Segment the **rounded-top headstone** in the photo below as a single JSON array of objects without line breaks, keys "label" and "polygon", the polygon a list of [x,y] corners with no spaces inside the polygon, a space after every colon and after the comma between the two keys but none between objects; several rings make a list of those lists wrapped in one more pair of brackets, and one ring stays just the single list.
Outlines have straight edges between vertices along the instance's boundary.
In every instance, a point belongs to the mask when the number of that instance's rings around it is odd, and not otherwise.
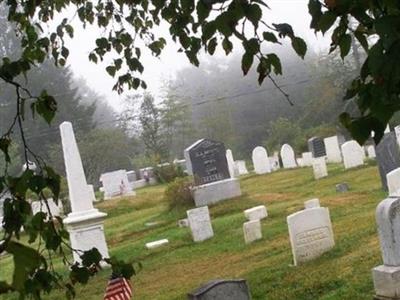
[{"label": "rounded-top headstone", "polygon": [[280,156],[281,154],[282,163],[284,168],[293,168],[297,167],[296,159],[295,158],[295,154],[293,149],[289,144],[285,144],[281,147]]},{"label": "rounded-top headstone", "polygon": [[254,167],[254,170],[256,174],[262,174],[269,173],[271,172],[271,168],[270,161],[268,157],[267,151],[264,147],[258,146],[253,149],[252,154],[252,159]]},{"label": "rounded-top headstone", "polygon": [[376,218],[381,249],[384,265],[389,266],[400,266],[400,198],[388,198],[379,203],[376,210]]}]

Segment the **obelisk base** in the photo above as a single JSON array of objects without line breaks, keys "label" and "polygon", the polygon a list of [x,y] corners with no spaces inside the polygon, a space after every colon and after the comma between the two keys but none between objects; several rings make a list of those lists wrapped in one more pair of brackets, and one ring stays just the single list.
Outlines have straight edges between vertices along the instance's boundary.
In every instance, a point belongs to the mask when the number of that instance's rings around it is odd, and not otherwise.
[{"label": "obelisk base", "polygon": [[104,259],[105,258],[109,258],[108,249],[104,233],[104,220],[107,215],[108,214],[100,212],[96,209],[87,210],[87,211],[71,213],[63,221],[69,233],[71,246],[71,247],[79,252],[73,251],[73,257],[75,262],[80,262],[79,251],[86,251],[96,247]]},{"label": "obelisk base", "polygon": [[374,299],[379,300],[400,300],[400,266],[391,266],[381,265],[372,269],[373,281],[376,295],[375,295]]}]

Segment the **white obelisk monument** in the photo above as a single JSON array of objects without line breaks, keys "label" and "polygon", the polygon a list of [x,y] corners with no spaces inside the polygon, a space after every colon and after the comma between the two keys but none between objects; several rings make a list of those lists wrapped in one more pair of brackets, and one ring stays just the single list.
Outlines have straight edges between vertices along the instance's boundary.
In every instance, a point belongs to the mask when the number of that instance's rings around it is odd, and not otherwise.
[{"label": "white obelisk monument", "polygon": [[[63,221],[70,235],[71,248],[80,251],[84,251],[92,249],[93,247],[97,248],[103,257],[109,258],[108,250],[104,234],[104,230],[103,226],[104,220],[107,214],[100,212],[93,207],[92,196],[89,191],[79,151],[77,145],[71,122],[63,122],[60,126],[62,145],[69,192],[69,197],[72,212]],[[80,262],[79,252],[73,251],[74,262]]]}]

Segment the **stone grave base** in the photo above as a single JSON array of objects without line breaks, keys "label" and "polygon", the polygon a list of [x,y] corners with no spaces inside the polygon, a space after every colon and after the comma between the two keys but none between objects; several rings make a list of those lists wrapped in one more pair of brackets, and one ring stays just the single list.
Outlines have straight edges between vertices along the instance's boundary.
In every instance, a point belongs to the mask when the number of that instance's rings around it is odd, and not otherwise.
[{"label": "stone grave base", "polygon": [[381,265],[372,269],[373,280],[376,294],[374,299],[400,300],[400,266],[389,266]]},{"label": "stone grave base", "polygon": [[196,186],[192,189],[196,207],[204,206],[216,203],[220,201],[236,197],[241,196],[241,191],[240,187],[239,180],[235,178],[227,179],[211,183],[198,186]]},{"label": "stone grave base", "polygon": [[126,197],[131,197],[136,196],[136,192],[135,191],[131,191],[124,194],[122,194],[111,196],[104,196],[104,200],[110,200]]},{"label": "stone grave base", "polygon": [[[92,249],[93,247],[97,248],[103,257],[107,258],[109,257],[108,250],[105,238],[103,225],[106,215],[108,214],[100,212],[96,209],[91,209],[91,210],[69,214],[68,217],[63,220],[64,225],[65,224],[70,236],[71,248],[83,251]],[[74,251],[73,256],[75,262],[80,262],[79,254]]]}]

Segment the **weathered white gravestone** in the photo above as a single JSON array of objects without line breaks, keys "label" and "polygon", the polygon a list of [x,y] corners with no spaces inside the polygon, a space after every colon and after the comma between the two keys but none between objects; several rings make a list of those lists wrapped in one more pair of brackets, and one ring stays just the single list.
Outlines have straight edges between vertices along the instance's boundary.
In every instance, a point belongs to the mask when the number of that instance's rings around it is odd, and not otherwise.
[{"label": "weathered white gravestone", "polygon": [[217,280],[213,280],[203,285],[194,291],[188,293],[188,300],[250,300],[251,298],[248,285],[247,286],[246,280],[242,279],[224,280],[219,279]]},{"label": "weathered white gravestone", "polygon": [[[93,207],[93,203],[89,191],[84,172],[80,155],[75,138],[71,122],[63,122],[60,126],[61,138],[68,184],[69,196],[72,212],[62,221],[66,226],[70,236],[71,248],[84,251],[92,249],[93,247],[97,248],[103,257],[109,257],[108,250],[104,234],[104,230],[103,226],[104,220],[107,214],[100,212]],[[81,257],[74,251],[73,253],[74,261],[79,262]]]},{"label": "weathered white gravestone", "polygon": [[53,217],[57,217],[60,216],[62,211],[62,207],[61,200],[59,200],[58,205],[56,204],[52,198],[48,198],[47,201],[47,205],[46,205],[45,201],[34,201],[31,203],[32,213],[34,215],[39,212],[43,212],[49,215],[49,212]]},{"label": "weathered white gravestone", "polygon": [[302,160],[303,166],[312,166],[313,159],[312,152],[305,152],[303,153],[302,154]]},{"label": "weathered white gravestone", "polygon": [[126,170],[116,170],[118,171],[109,172],[101,174],[100,178],[100,182],[101,182],[104,189],[104,197],[106,200],[118,196],[134,196],[136,193],[132,189],[132,184],[129,182]]},{"label": "weathered white gravestone", "polygon": [[223,143],[207,139],[201,139],[193,144],[184,151],[188,172],[193,175],[195,185],[192,189],[196,207],[198,207],[216,203],[223,200],[233,198],[241,195],[239,179],[230,177],[226,155],[225,147]]},{"label": "weathered white gravestone", "polygon": [[364,159],[365,155],[363,149],[356,141],[352,140],[345,142],[342,146],[342,153],[343,157],[344,165],[346,169],[352,168],[363,165],[364,163]]},{"label": "weathered white gravestone", "polygon": [[244,175],[248,174],[248,172],[245,161],[243,160],[239,160],[235,161],[235,164],[238,171],[239,175]]},{"label": "weathered white gravestone", "polygon": [[328,173],[325,158],[323,157],[313,158],[312,168],[313,167],[314,178],[317,180],[328,176]]},{"label": "weathered white gravestone", "polygon": [[239,176],[239,172],[234,160],[232,151],[229,149],[227,149],[226,152],[226,157],[228,165],[229,173],[231,178],[234,178]]},{"label": "weathered white gravestone", "polygon": [[280,153],[284,169],[285,168],[293,168],[297,167],[295,156],[295,154],[291,146],[287,144],[284,144],[281,148],[281,149]]},{"label": "weathered white gravestone", "polygon": [[325,149],[326,149],[327,161],[330,163],[338,163],[342,162],[342,157],[340,149],[338,137],[336,135],[324,139]]},{"label": "weathered white gravestone", "polygon": [[204,205],[204,207],[195,208],[187,211],[187,215],[189,224],[194,242],[200,242],[210,238],[214,235],[211,223],[208,207]]},{"label": "weathered white gravestone", "polygon": [[367,154],[370,159],[372,159],[376,158],[376,155],[375,146],[371,145],[370,145],[366,146],[366,148]]},{"label": "weathered white gravestone", "polygon": [[244,223],[243,226],[244,239],[246,244],[262,238],[261,223],[259,219],[255,220],[252,220]]},{"label": "weathered white gravestone", "polygon": [[264,205],[260,205],[260,206],[253,207],[244,211],[244,214],[247,219],[251,221],[252,220],[257,220],[265,218],[268,216],[267,210],[265,206]]},{"label": "weathered white gravestone", "polygon": [[313,198],[315,199],[311,199],[304,202],[304,205],[305,209],[316,208],[316,207],[320,207],[320,203],[318,198]]},{"label": "weathered white gravestone", "polygon": [[372,269],[373,280],[376,294],[376,299],[400,299],[400,198],[394,197],[385,199],[377,206],[376,213],[376,218],[381,249],[383,264]]},{"label": "weathered white gravestone", "polygon": [[252,159],[255,173],[257,174],[261,174],[270,173],[271,171],[271,166],[266,149],[264,147],[258,146],[253,149],[252,154]]},{"label": "weathered white gravestone", "polygon": [[397,168],[393,170],[386,175],[387,179],[388,190],[389,196],[400,196],[400,168]]},{"label": "weathered white gravestone", "polygon": [[330,217],[328,208],[321,207],[312,208],[303,210],[288,216],[287,219],[291,246],[295,265],[311,260],[321,255],[334,247],[334,240]]}]

